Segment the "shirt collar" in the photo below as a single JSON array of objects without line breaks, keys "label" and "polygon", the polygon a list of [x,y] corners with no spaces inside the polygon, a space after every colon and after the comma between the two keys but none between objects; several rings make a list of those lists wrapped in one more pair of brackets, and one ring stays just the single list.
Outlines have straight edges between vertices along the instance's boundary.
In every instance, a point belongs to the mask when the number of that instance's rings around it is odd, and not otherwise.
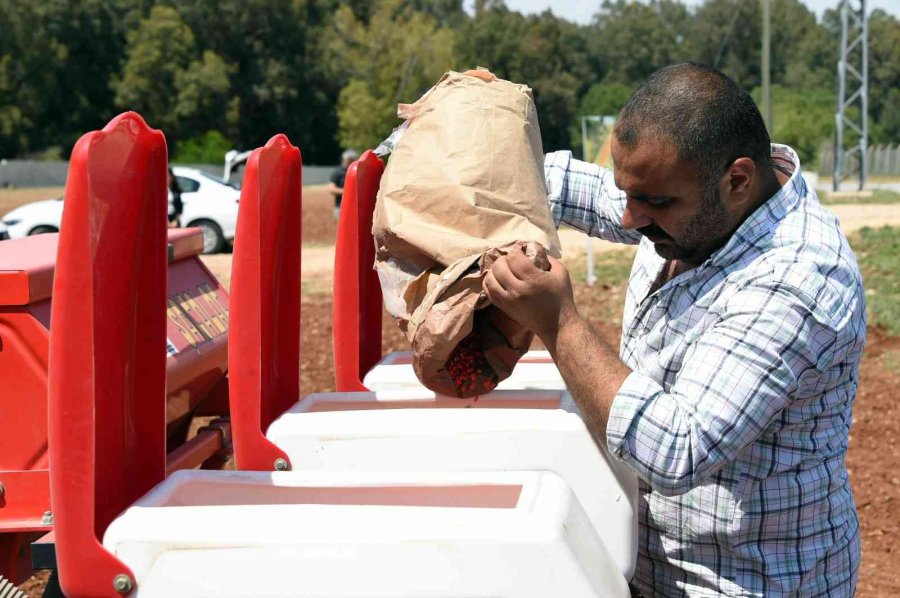
[{"label": "shirt collar", "polygon": [[790,173],[790,178],[781,188],[751,214],[738,228],[727,242],[708,259],[705,265],[723,265],[734,260],[742,254],[758,240],[778,226],[788,213],[794,210],[808,191],[806,183],[802,176],[799,157],[790,146],[772,143],[772,159],[776,164]]}]

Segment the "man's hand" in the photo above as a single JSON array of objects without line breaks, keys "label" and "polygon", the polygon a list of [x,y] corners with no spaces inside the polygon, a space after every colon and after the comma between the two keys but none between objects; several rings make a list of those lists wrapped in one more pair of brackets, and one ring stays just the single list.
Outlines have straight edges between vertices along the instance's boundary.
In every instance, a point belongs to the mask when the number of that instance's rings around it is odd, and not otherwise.
[{"label": "man's hand", "polygon": [[544,271],[535,266],[522,253],[514,252],[497,260],[483,281],[483,287],[492,303],[508,316],[538,335],[551,354],[567,386],[581,409],[586,423],[596,438],[606,440],[606,427],[611,406],[620,387],[631,371],[576,311],[571,283],[567,270],[558,260],[550,257],[551,270]]},{"label": "man's hand", "polygon": [[483,287],[491,302],[512,319],[534,332],[547,344],[550,339],[554,339],[567,320],[576,315],[573,291],[567,270],[557,259],[548,256],[551,267],[548,272],[537,268],[522,252],[515,251],[499,258],[484,278]]}]

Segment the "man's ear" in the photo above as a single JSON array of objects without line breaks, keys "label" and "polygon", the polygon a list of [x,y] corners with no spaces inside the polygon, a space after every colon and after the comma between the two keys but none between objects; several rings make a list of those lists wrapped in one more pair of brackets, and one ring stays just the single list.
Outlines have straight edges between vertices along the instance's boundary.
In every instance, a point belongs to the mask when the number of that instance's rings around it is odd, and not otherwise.
[{"label": "man's ear", "polygon": [[748,157],[741,157],[732,162],[727,168],[720,181],[720,196],[724,204],[734,211],[739,211],[744,209],[752,203],[753,199],[752,189],[756,168],[754,161]]}]

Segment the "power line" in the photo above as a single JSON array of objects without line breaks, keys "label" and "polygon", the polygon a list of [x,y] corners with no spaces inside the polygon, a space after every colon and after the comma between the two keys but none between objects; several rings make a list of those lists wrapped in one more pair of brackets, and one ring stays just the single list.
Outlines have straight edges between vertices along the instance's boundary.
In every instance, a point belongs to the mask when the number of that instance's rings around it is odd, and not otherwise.
[{"label": "power line", "polygon": [[717,68],[726,46],[732,35],[733,29],[736,21],[740,15],[740,9],[742,5],[742,0],[737,0],[734,11],[734,15],[732,18],[725,35],[722,40],[715,59],[712,66],[713,68]]}]

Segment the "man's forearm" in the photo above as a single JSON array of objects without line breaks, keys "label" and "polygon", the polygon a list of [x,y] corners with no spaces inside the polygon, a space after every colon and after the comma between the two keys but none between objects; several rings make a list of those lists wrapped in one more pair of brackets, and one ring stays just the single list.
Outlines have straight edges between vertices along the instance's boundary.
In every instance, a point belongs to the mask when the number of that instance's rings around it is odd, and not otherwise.
[{"label": "man's forearm", "polygon": [[545,334],[541,339],[550,352],[563,378],[581,410],[589,429],[599,439],[605,439],[607,422],[612,403],[621,386],[631,371],[619,358],[615,351],[601,338],[588,322],[575,312],[563,322],[555,333]]},{"label": "man's forearm", "polygon": [[630,373],[629,369],[578,313],[568,272],[556,258],[550,257],[550,270],[539,269],[521,252],[513,252],[496,260],[484,278],[483,287],[490,301],[510,317],[538,335],[549,350],[567,385],[581,409],[588,427],[598,440],[606,438],[606,428],[612,403],[623,383]]}]

